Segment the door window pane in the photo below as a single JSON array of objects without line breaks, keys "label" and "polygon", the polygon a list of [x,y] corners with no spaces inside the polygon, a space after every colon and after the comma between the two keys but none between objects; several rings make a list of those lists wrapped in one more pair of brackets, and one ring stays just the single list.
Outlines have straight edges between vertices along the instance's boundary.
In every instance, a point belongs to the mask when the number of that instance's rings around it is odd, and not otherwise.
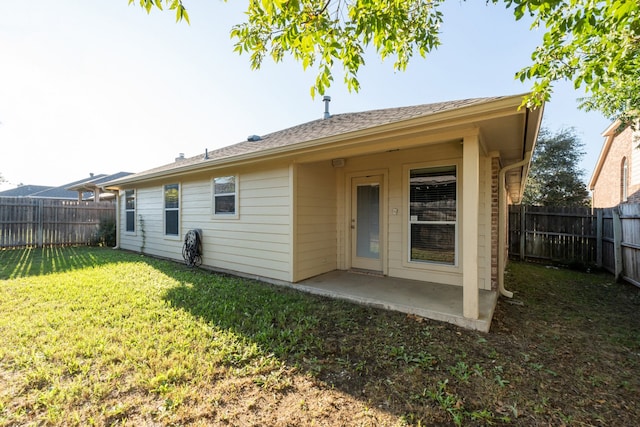
[{"label": "door window pane", "polygon": [[361,185],[357,187],[357,234],[356,253],[358,257],[378,259],[379,255],[379,193],[380,189],[377,183],[372,185]]}]

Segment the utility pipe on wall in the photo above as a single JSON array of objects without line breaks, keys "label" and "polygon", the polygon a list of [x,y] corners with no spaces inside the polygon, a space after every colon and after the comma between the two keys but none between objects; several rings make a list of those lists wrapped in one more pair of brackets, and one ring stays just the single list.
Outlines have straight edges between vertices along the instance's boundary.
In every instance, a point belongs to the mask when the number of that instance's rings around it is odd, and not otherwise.
[{"label": "utility pipe on wall", "polygon": [[504,286],[504,271],[506,263],[505,260],[505,251],[506,237],[505,233],[507,229],[506,219],[507,221],[506,210],[506,205],[505,178],[508,171],[521,167],[527,166],[530,161],[532,153],[530,151],[525,153],[525,157],[522,161],[506,166],[499,171],[499,210],[498,214],[499,218],[498,237],[498,286],[500,294],[508,298],[513,298],[513,292],[506,290]]}]

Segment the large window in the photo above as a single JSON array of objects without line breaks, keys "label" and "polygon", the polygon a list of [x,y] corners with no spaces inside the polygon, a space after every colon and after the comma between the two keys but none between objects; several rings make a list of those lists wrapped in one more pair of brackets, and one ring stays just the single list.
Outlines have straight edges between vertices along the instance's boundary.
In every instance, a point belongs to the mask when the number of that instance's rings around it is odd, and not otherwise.
[{"label": "large window", "polygon": [[410,242],[409,260],[413,262],[428,262],[454,265],[456,261],[457,221],[457,175],[456,166],[442,166],[429,168],[411,169],[409,178],[410,186],[409,190],[410,214],[409,222]]},{"label": "large window", "polygon": [[165,235],[174,236],[179,236],[179,184],[170,184],[164,186],[164,202],[165,224]]},{"label": "large window", "polygon": [[125,190],[125,208],[126,226],[125,228],[126,232],[135,232],[135,210],[136,206],[135,195],[135,190]]},{"label": "large window", "polygon": [[224,176],[222,177],[217,177],[213,179],[213,211],[214,215],[227,216],[237,216],[237,203],[236,180],[236,176]]}]

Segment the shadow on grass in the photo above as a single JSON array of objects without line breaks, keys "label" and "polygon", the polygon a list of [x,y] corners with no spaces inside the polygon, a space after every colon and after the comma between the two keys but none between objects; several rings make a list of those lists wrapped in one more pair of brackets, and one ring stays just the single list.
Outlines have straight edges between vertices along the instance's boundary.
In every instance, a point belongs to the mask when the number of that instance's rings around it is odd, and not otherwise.
[{"label": "shadow on grass", "polygon": [[[321,297],[258,282],[198,271],[194,271],[191,277],[180,286],[168,290],[164,298],[174,307],[183,309],[215,327],[231,331],[258,346],[262,355],[270,354],[333,387],[347,393],[367,404],[371,404],[400,417],[425,406],[419,400],[427,388],[446,377],[446,368],[441,365],[443,355],[451,352],[450,340],[471,345],[478,340],[479,333],[471,332],[461,340],[458,327],[429,321],[419,322],[403,314]],[[235,360],[230,363],[240,369],[251,360]],[[427,419],[438,419],[432,413]]]},{"label": "shadow on grass", "polygon": [[[616,401],[631,401],[638,384],[631,375],[637,362],[628,362],[630,368],[607,374],[600,388],[594,387],[595,378],[611,364],[618,365],[640,349],[635,327],[640,319],[636,312],[638,291],[611,283],[608,275],[589,275],[515,263],[509,279],[523,304],[500,304],[496,313],[497,318],[490,334],[462,330],[451,325],[429,321],[418,322],[401,314],[305,294],[256,282],[196,271],[180,286],[168,290],[164,297],[175,307],[183,309],[219,328],[232,331],[260,348],[263,354],[269,353],[363,402],[413,422],[473,425],[512,423],[527,425],[525,413],[539,423],[562,424],[564,417],[586,420],[588,424],[602,418],[623,425],[634,416],[620,415],[612,405],[602,408],[592,406],[614,393],[608,384],[616,385]],[[573,398],[587,403],[579,410],[567,405],[561,394],[570,383]],[[512,401],[512,410],[499,402]],[[542,393],[537,386],[550,388]]]},{"label": "shadow on grass", "polygon": [[640,339],[637,333],[640,327],[640,289],[614,283],[608,275],[591,275],[512,262],[507,279],[508,289],[515,291],[517,305],[500,300],[490,334],[462,330],[447,324],[430,321],[419,322],[401,314],[320,297],[262,283],[188,268],[183,265],[110,249],[88,248],[0,251],[0,279],[50,273],[123,262],[143,262],[174,279],[160,294],[168,304],[206,322],[215,331],[233,333],[241,341],[221,363],[247,373],[264,358],[275,358],[317,379],[329,388],[334,388],[349,395],[367,407],[375,407],[406,420],[408,424],[451,425],[454,421],[463,425],[568,425],[634,425],[639,416],[637,401],[640,390],[637,373],[640,368]]},{"label": "shadow on grass", "polygon": [[[108,254],[113,249],[89,247],[47,247],[43,248],[29,248],[0,250],[0,280],[63,272],[106,264],[114,260]],[[98,255],[98,251],[103,252]]]}]

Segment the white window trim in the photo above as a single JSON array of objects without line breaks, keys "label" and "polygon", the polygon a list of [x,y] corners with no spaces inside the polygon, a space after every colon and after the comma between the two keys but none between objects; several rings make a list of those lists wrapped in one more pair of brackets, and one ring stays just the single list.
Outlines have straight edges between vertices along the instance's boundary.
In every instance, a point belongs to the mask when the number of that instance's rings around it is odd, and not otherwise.
[{"label": "white window trim", "polygon": [[[222,174],[213,177],[210,182],[211,182],[211,213],[213,218],[217,220],[232,220],[239,219],[239,174]],[[215,208],[215,202],[216,196],[226,196],[234,194],[235,204],[235,213],[231,214],[227,213],[216,213]],[[215,194],[215,178],[222,178],[225,177],[234,177],[234,183],[235,193],[225,193]]]},{"label": "white window trim", "polygon": [[[137,198],[136,200],[137,195],[135,189],[128,189],[130,190],[125,190],[124,195],[124,204],[125,220],[124,229],[126,234],[131,235],[136,235],[138,229],[137,220]],[[134,222],[134,230],[132,231],[127,230],[127,212],[133,212]],[[133,193],[134,205],[134,209],[127,209],[127,192],[129,192],[132,191]]]},{"label": "white window trim", "polygon": [[[416,270],[425,270],[436,271],[444,273],[460,273],[461,269],[459,261],[460,257],[461,242],[460,237],[461,213],[461,201],[462,191],[460,178],[462,175],[462,163],[460,159],[451,159],[442,161],[430,162],[413,163],[403,165],[402,190],[402,205],[404,211],[402,229],[402,238],[404,242],[403,246],[402,261],[403,267]],[[445,166],[456,166],[456,210],[455,233],[455,247],[454,264],[447,264],[429,261],[411,261],[410,256],[411,252],[410,219],[410,176],[411,170],[434,168]],[[439,222],[429,222],[435,224]],[[442,223],[451,223],[447,221]]]},{"label": "white window trim", "polygon": [[[162,206],[163,238],[170,240],[181,240],[181,223],[182,217],[181,212],[182,202],[181,197],[182,191],[182,187],[180,182],[171,182],[173,183],[163,184],[161,188]],[[178,184],[178,208],[173,208],[167,209],[165,206],[165,187],[169,185],[175,185]],[[178,212],[178,222],[177,227],[178,231],[177,235],[169,234],[166,233],[166,212],[169,210],[174,211],[174,210]]]}]

